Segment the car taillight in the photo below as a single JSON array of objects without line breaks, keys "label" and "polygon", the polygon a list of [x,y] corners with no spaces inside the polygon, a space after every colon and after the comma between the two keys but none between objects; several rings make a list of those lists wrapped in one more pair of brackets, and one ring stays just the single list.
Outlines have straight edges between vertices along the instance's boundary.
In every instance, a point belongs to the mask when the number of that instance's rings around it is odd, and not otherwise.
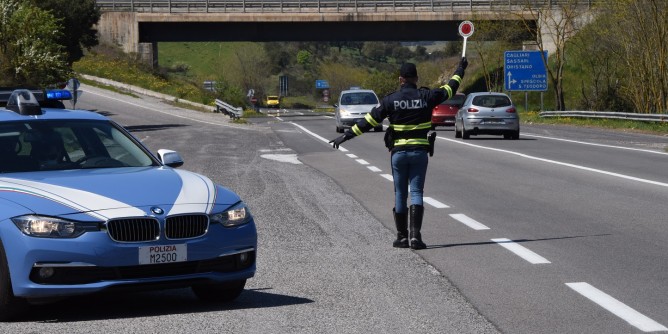
[{"label": "car taillight", "polygon": [[505,111],[508,113],[515,113],[516,111],[516,109],[512,107],[510,108],[509,108]]},{"label": "car taillight", "polygon": [[435,111],[439,110],[439,106],[435,106],[433,110]]},{"label": "car taillight", "polygon": [[473,108],[468,108],[468,110],[466,111],[471,112],[477,112],[480,110]]}]

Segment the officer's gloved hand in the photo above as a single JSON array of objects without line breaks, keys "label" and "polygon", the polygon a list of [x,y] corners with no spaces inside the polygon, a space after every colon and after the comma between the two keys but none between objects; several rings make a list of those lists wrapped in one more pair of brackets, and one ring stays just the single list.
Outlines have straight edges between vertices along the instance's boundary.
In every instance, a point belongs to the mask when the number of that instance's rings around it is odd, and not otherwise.
[{"label": "officer's gloved hand", "polygon": [[467,67],[468,66],[468,62],[466,57],[462,57],[459,63],[459,67],[460,67],[465,70]]},{"label": "officer's gloved hand", "polygon": [[347,132],[342,135],[328,142],[331,144],[333,144],[333,148],[338,149],[341,144],[346,141],[354,137],[355,136]]}]

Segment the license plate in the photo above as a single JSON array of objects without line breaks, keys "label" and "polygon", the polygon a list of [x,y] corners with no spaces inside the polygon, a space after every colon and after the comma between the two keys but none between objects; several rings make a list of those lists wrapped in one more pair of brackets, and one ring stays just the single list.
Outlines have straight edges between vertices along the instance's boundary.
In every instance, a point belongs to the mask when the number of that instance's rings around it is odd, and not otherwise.
[{"label": "license plate", "polygon": [[483,124],[505,124],[505,121],[501,120],[487,120],[483,121]]},{"label": "license plate", "polygon": [[180,262],[187,261],[187,244],[179,244],[175,245],[162,245],[139,247],[139,265],[148,264],[154,264]]}]

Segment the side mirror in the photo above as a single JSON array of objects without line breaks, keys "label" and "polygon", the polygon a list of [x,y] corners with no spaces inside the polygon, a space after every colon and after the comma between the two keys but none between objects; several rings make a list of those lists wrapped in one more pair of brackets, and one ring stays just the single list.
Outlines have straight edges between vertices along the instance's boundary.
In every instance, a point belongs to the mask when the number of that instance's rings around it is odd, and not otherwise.
[{"label": "side mirror", "polygon": [[185,163],[184,162],[182,158],[178,152],[171,150],[164,149],[160,149],[159,151],[158,149],[158,155],[162,163],[170,167],[176,168],[181,166]]}]

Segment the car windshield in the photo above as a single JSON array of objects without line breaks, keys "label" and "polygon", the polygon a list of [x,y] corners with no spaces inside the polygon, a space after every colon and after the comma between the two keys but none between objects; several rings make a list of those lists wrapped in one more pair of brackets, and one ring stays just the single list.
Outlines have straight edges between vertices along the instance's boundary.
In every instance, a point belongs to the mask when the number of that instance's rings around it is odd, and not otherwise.
[{"label": "car windshield", "polygon": [[443,102],[443,104],[450,105],[457,105],[461,106],[464,102],[465,98],[465,96],[461,95],[456,95],[451,98]]},{"label": "car windshield", "polygon": [[511,106],[511,101],[507,96],[495,95],[484,95],[475,97],[472,101],[473,105],[490,108],[495,108],[502,107]]},{"label": "car windshield", "polygon": [[146,151],[112,123],[105,121],[77,120],[42,120],[38,121],[27,121],[7,122],[0,124],[0,173],[25,172],[45,170],[59,170],[97,168],[132,167],[152,166],[157,164]]},{"label": "car windshield", "polygon": [[271,100],[278,100],[278,96],[268,96],[268,99]]},{"label": "car windshield", "polygon": [[355,93],[348,93],[344,94],[341,98],[341,105],[362,105],[377,104],[378,100],[374,93],[367,92],[359,92]]}]

